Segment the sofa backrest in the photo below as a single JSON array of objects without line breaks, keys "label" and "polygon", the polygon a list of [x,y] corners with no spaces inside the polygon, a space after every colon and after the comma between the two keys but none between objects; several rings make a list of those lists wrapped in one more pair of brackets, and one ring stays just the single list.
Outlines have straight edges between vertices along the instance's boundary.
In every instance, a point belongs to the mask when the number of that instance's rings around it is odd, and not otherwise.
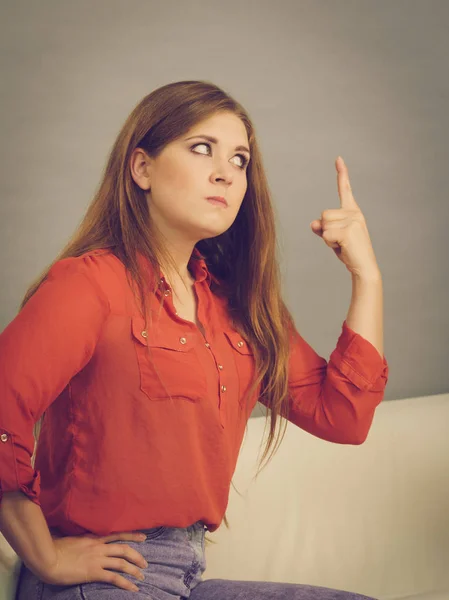
[{"label": "sofa backrest", "polygon": [[365,442],[358,446],[334,444],[317,438],[289,423],[282,444],[273,459],[253,482],[268,431],[264,437],[265,417],[250,419],[233,481],[242,498],[232,487],[227,513],[231,529],[222,526],[208,537],[219,543],[207,546],[207,568],[204,579],[219,578],[296,582],[353,591],[382,599],[391,599],[438,590],[449,589],[449,393],[433,396],[382,402],[377,408],[371,429]]}]

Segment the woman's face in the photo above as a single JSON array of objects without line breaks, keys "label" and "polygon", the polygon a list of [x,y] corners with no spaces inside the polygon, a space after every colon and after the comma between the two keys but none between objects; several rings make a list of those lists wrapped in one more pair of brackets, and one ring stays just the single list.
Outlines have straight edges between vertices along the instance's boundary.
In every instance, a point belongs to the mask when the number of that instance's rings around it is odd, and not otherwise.
[{"label": "woman's face", "polygon": [[[247,187],[246,166],[250,157],[249,152],[235,147],[242,146],[249,148],[246,130],[242,121],[231,112],[217,114],[195,126],[179,139],[168,144],[156,159],[147,158],[148,191],[147,196],[151,218],[156,225],[168,239],[188,241],[194,244],[199,240],[218,236],[227,230],[233,223],[241,206]],[[227,206],[211,204],[206,198],[210,196],[222,196],[227,200]],[[217,139],[217,143],[213,143],[200,137],[202,135],[210,136]]]}]

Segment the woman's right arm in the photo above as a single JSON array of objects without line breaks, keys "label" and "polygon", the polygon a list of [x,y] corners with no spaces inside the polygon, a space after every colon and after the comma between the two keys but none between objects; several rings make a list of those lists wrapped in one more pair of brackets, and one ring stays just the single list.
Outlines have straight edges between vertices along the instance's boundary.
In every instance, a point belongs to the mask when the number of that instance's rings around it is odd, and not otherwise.
[{"label": "woman's right arm", "polygon": [[46,279],[15,317],[0,334],[0,507],[2,518],[0,529],[20,557],[31,562],[37,559],[37,547],[45,551],[44,561],[51,560],[51,537],[40,506],[40,473],[33,468],[32,458],[35,448],[33,426],[72,379],[91,359],[104,324],[110,312],[109,301],[98,281],[100,267],[96,255],[88,255],[84,257],[68,258],[56,262],[50,270]]},{"label": "woman's right arm", "polygon": [[114,540],[142,541],[135,532],[122,532],[101,537],[90,534],[80,536],[52,537],[40,504],[40,473],[35,470],[31,460],[35,449],[33,427],[43,413],[60,394],[70,381],[91,359],[104,324],[110,312],[109,301],[99,282],[100,263],[94,254],[57,261],[51,268],[47,278],[18,314],[0,334],[0,529],[8,543],[32,572],[46,583],[68,585],[91,581],[104,581],[125,589],[136,589],[132,582],[120,575],[118,570],[139,578],[146,562],[137,550],[126,544],[111,544]]}]

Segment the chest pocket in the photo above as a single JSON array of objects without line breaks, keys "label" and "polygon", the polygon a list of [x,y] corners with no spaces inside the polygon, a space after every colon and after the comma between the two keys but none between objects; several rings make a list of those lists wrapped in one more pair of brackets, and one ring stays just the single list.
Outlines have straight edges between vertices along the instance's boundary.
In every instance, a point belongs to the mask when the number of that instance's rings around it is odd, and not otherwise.
[{"label": "chest pocket", "polygon": [[169,394],[174,398],[179,398],[195,402],[205,398],[207,391],[206,379],[197,352],[195,338],[191,332],[178,330],[172,328],[145,330],[145,321],[140,317],[132,317],[132,333],[140,374],[140,387],[150,400],[161,401],[170,400]]},{"label": "chest pocket", "polygon": [[234,329],[228,329],[223,332],[232,349],[232,352],[239,381],[239,401],[241,402],[249,387],[253,380],[255,372],[255,365],[253,352],[247,341]]}]

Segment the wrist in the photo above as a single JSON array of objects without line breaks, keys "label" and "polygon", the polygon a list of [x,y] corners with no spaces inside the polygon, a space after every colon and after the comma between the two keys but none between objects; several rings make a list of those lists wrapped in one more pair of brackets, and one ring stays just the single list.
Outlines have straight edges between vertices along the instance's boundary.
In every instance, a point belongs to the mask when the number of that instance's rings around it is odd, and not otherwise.
[{"label": "wrist", "polygon": [[51,551],[47,546],[47,551],[41,558],[38,564],[31,565],[27,564],[28,568],[33,571],[35,575],[47,583],[51,583],[52,572],[53,573],[57,567],[58,558],[57,557],[56,546],[53,539]]},{"label": "wrist", "polygon": [[371,282],[376,283],[382,281],[382,277],[381,273],[379,269],[374,269],[370,271],[364,271],[363,273],[351,274],[352,280],[356,282],[360,281],[361,282],[365,282],[369,283]]}]

